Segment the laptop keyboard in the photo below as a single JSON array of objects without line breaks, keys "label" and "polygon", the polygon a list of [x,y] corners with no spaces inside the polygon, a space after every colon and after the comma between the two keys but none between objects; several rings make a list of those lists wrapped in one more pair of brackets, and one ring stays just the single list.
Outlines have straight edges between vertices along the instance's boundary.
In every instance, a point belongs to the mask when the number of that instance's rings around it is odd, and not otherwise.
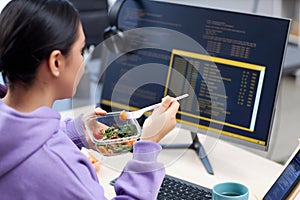
[{"label": "laptop keyboard", "polygon": [[209,189],[193,183],[168,175],[166,175],[161,186],[157,199],[158,200],[211,200],[212,198],[212,193],[211,189]]}]

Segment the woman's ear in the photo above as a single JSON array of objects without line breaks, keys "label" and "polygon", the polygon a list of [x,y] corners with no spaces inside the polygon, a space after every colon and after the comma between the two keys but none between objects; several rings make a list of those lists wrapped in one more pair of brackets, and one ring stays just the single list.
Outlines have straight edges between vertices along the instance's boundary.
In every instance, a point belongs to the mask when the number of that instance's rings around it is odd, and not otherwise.
[{"label": "woman's ear", "polygon": [[62,51],[57,50],[53,50],[55,51],[52,51],[49,57],[48,62],[49,69],[52,75],[56,77],[59,77],[60,73],[61,69],[62,71],[63,63],[63,56],[61,52]]}]

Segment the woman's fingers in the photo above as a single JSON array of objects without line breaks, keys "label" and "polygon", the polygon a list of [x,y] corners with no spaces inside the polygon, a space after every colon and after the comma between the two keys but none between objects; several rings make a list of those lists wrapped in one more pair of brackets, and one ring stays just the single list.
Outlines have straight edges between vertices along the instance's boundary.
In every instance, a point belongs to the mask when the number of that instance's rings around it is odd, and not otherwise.
[{"label": "woman's fingers", "polygon": [[175,101],[171,103],[171,104],[166,111],[167,112],[171,113],[170,114],[175,116],[175,114],[176,114],[178,110],[180,105],[178,101]]},{"label": "woman's fingers", "polygon": [[176,114],[179,108],[179,102],[177,101],[172,102],[173,97],[166,96],[166,97],[162,99],[162,102],[160,106],[154,110],[151,116],[147,118],[143,126],[143,130],[141,139],[144,140],[148,140],[156,142],[160,141],[161,139],[173,129],[176,124]]},{"label": "woman's fingers", "polygon": [[168,96],[167,96],[163,98],[160,106],[154,110],[154,113],[158,113],[159,114],[165,112],[169,107],[171,103],[172,97]]},{"label": "woman's fingers", "polygon": [[101,115],[102,116],[107,114],[107,112],[99,107],[97,107],[97,109],[96,107],[94,111],[96,115]]}]

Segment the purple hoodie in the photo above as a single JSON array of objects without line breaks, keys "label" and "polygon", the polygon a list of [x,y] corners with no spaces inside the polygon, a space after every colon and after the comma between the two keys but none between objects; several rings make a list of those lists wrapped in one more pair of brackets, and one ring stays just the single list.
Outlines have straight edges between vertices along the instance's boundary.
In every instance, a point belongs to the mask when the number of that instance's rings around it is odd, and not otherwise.
[{"label": "purple hoodie", "polygon": [[[69,119],[62,121],[59,113],[47,107],[42,107],[30,113],[21,113],[9,107],[0,100],[0,200],[20,199],[37,200],[69,200],[67,199],[76,200],[105,199],[103,189],[99,183],[95,172],[88,159],[82,154],[77,146],[82,145],[83,129],[80,117],[73,120]],[[139,141],[134,144],[134,148],[133,159],[127,163],[122,173],[115,186],[116,196],[114,199],[143,199],[147,200],[156,199],[157,194],[165,173],[163,165],[156,161],[157,156],[161,149],[160,145],[151,142]]]}]

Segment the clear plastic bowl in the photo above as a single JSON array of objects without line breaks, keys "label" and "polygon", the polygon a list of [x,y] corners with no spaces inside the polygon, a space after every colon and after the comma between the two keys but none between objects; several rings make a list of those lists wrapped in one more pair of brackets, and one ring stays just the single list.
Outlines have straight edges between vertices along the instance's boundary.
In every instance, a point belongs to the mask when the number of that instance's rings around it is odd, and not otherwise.
[{"label": "clear plastic bowl", "polygon": [[132,149],[134,141],[135,142],[140,138],[141,134],[141,127],[136,119],[127,119],[125,120],[121,118],[119,113],[113,114],[108,113],[106,116],[94,116],[85,118],[84,123],[89,136],[91,140],[95,146],[95,150],[106,156],[111,156],[118,155],[130,152]]}]

